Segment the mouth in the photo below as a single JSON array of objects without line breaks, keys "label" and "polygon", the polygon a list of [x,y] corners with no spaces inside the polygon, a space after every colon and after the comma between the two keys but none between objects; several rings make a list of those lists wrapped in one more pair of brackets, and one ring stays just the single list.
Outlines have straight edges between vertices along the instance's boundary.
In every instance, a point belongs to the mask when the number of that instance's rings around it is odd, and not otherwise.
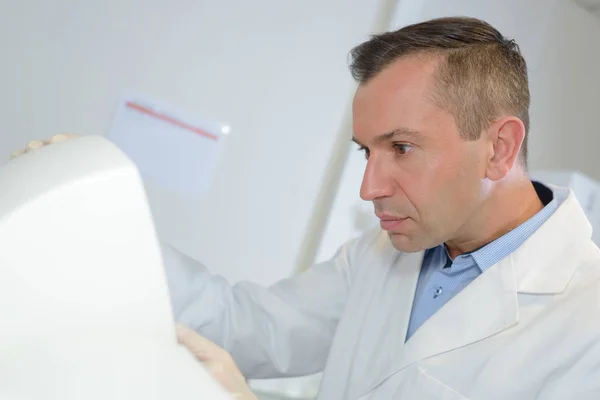
[{"label": "mouth", "polygon": [[380,225],[383,230],[387,231],[392,232],[400,228],[409,218],[404,218],[387,215],[376,215],[380,220]]}]

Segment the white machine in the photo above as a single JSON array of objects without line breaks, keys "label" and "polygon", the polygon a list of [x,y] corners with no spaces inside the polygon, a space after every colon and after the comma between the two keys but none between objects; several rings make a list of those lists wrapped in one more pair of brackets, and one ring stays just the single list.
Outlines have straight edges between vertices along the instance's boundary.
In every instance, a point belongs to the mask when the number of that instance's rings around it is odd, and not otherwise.
[{"label": "white machine", "polygon": [[101,137],[84,137],[44,148],[17,158],[0,169],[0,399],[133,400],[229,399],[191,354],[177,344],[166,281],[159,247],[143,186],[135,166],[117,147]]}]

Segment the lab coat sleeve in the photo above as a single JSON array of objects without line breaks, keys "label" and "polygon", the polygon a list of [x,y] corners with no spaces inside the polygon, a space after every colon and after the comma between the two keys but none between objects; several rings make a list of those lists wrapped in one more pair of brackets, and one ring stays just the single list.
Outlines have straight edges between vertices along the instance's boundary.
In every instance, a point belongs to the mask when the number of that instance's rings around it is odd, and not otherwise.
[{"label": "lab coat sleeve", "polygon": [[250,283],[229,284],[221,277],[210,274],[204,266],[167,245],[163,245],[162,251],[176,320],[190,327],[229,351],[242,372],[247,378],[258,379],[306,375],[322,371],[324,367],[338,322],[342,314],[351,282],[350,257],[353,243],[347,243],[332,260],[314,266],[306,272],[280,282],[269,288]]}]

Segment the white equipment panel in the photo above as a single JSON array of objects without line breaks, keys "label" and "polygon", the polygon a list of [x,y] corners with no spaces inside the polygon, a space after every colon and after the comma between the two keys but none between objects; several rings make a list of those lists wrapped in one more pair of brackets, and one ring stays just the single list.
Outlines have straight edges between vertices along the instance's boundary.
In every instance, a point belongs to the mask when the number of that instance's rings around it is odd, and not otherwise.
[{"label": "white equipment panel", "polygon": [[85,137],[43,148],[21,156],[0,168],[0,348],[0,398],[21,399],[91,400],[120,399],[124,400],[221,399],[227,398],[191,354],[177,344],[166,281],[158,242],[141,180],[133,163],[115,146],[102,137]]}]

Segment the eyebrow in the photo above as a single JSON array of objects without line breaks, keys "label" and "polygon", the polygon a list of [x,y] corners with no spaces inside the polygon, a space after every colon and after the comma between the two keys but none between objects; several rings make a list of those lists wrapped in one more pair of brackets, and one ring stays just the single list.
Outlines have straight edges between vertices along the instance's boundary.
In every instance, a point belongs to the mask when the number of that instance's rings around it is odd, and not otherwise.
[{"label": "eyebrow", "polygon": [[[410,138],[414,140],[422,140],[423,136],[421,132],[408,128],[399,128],[392,131],[376,136],[373,140],[374,144],[390,141],[399,137],[405,137]],[[360,146],[364,146],[354,137],[351,140]]]}]

